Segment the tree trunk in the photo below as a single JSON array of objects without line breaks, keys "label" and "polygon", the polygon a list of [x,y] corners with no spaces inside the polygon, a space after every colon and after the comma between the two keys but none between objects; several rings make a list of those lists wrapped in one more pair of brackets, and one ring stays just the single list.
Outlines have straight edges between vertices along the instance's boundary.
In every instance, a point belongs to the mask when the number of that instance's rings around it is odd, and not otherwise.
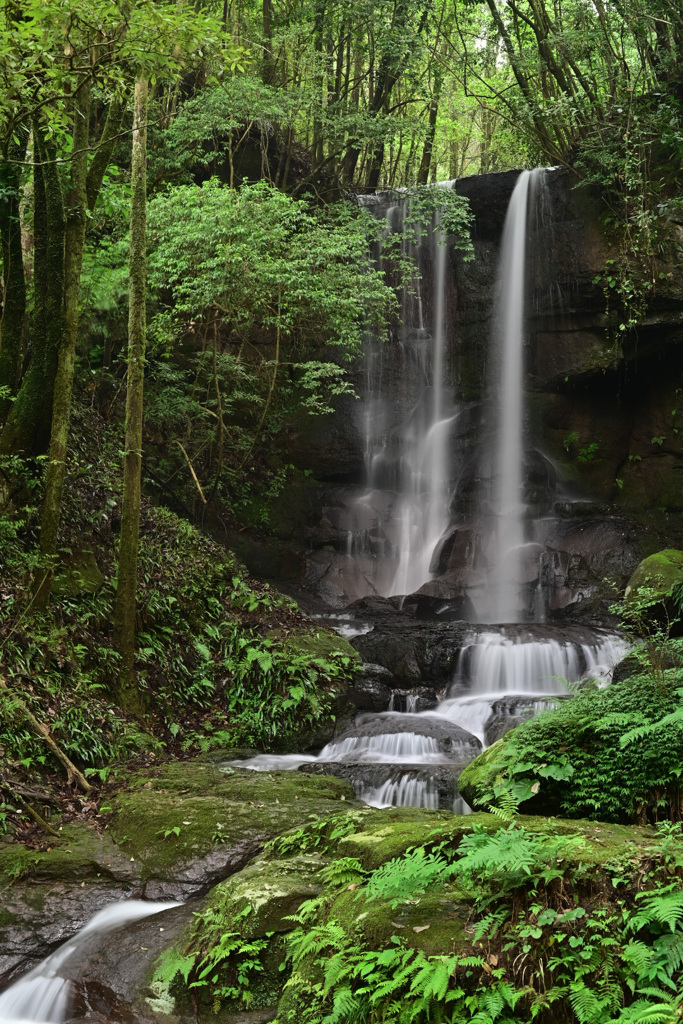
[{"label": "tree trunk", "polygon": [[[33,142],[36,163],[34,167],[34,309],[30,331],[31,343],[29,365],[0,437],[0,455],[35,455],[44,453],[50,442],[50,425],[52,417],[55,380],[63,333],[65,298],[64,290],[65,228],[64,200],[54,147],[46,141],[44,127],[37,118],[33,125]],[[111,102],[99,144],[93,158],[86,182],[87,209],[93,211],[120,127],[123,111],[121,104]],[[88,145],[87,121],[80,117],[81,134],[85,139],[82,149]],[[80,284],[82,245],[77,285],[72,280],[77,300]],[[84,151],[81,163],[88,157]]]},{"label": "tree trunk", "polygon": [[[21,173],[19,164],[6,162],[0,170],[0,227],[2,262],[2,288],[3,302],[0,323],[0,386],[9,389],[5,398],[0,395],[0,421],[5,419],[11,405],[11,399],[18,391],[23,338],[26,312],[26,292],[21,235],[20,202],[20,185]],[[8,147],[8,158],[20,161],[24,159],[28,140],[28,130],[20,128]]]},{"label": "tree trunk", "polygon": [[263,42],[262,79],[263,83],[268,86],[274,84],[275,76],[275,61],[273,51],[273,7],[272,0],[263,0],[262,10]]},{"label": "tree trunk", "polygon": [[58,357],[53,399],[51,432],[41,524],[40,551],[45,563],[39,573],[35,595],[35,608],[45,608],[49,599],[56,554],[66,466],[66,456],[69,433],[74,370],[78,335],[78,319],[81,275],[87,218],[87,174],[91,85],[88,78],[80,82],[75,92],[73,102],[73,152],[67,201],[64,260],[64,304],[63,329],[58,347]]},{"label": "tree trunk", "polygon": [[421,160],[417,177],[417,183],[425,185],[429,182],[429,174],[432,158],[442,81],[441,74],[437,71],[435,75],[434,89],[429,108],[429,117],[427,131],[424,142]]},{"label": "tree trunk", "polygon": [[36,163],[34,167],[34,309],[32,321],[30,362],[16,399],[11,408],[0,438],[0,455],[38,455],[46,450],[49,439],[57,349],[62,333],[62,313],[64,270],[64,208],[61,184],[53,148],[46,143],[43,135],[44,127],[36,120],[33,127],[33,140]]},{"label": "tree trunk", "polygon": [[119,683],[119,699],[125,708],[139,713],[142,709],[141,696],[134,677],[137,571],[140,505],[142,448],[144,366],[146,341],[146,156],[147,134],[146,128],[148,84],[142,72],[136,83],[132,151],[129,278],[129,334],[122,512],[115,618],[115,640],[122,659]]}]

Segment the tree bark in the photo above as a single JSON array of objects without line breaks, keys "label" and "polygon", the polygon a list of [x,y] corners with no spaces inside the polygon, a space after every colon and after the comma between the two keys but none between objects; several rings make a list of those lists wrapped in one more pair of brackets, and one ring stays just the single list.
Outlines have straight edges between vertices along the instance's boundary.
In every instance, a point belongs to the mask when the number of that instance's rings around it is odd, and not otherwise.
[{"label": "tree bark", "polygon": [[417,176],[417,183],[425,185],[428,183],[433,151],[442,82],[442,77],[437,68],[435,75],[434,88],[429,108],[429,117],[427,131],[424,142],[420,165]]},{"label": "tree bark", "polygon": [[74,95],[73,155],[71,162],[70,185],[67,198],[64,262],[64,306],[63,329],[58,347],[57,369],[54,386],[51,433],[41,522],[40,549],[44,564],[39,572],[35,596],[35,608],[45,608],[49,599],[56,554],[66,466],[66,457],[69,434],[75,358],[78,338],[78,319],[81,275],[87,218],[87,165],[89,132],[91,84],[88,78],[80,82]]},{"label": "tree bark", "polygon": [[121,670],[119,680],[119,698],[123,707],[138,713],[142,711],[141,695],[134,676],[137,574],[141,481],[144,370],[146,340],[146,167],[148,82],[142,72],[136,80],[132,151],[129,279],[129,328],[126,419],[125,432],[122,514],[115,614],[115,641],[121,656]]},{"label": "tree bark", "polygon": [[19,165],[9,160],[22,161],[25,157],[28,139],[28,130],[23,127],[17,130],[16,139],[11,139],[8,148],[8,160],[0,170],[0,227],[2,262],[2,314],[0,320],[0,386],[8,389],[7,398],[0,397],[0,421],[5,419],[11,405],[11,399],[18,391],[26,312],[26,285],[24,272],[21,236],[20,201],[20,184],[21,174]]},{"label": "tree bark", "polygon": [[30,362],[16,399],[11,408],[0,438],[0,454],[32,456],[44,452],[49,442],[54,380],[56,371],[57,351],[62,332],[62,313],[64,274],[64,206],[60,177],[56,166],[54,149],[45,141],[43,124],[36,120],[33,126],[33,140],[36,163],[34,170],[34,309],[31,328]]},{"label": "tree bark", "polygon": [[[52,418],[55,380],[64,327],[65,295],[64,291],[65,227],[64,200],[54,147],[46,141],[43,126],[37,118],[33,125],[33,142],[36,161],[34,168],[34,309],[30,333],[31,344],[29,365],[0,437],[0,455],[22,454],[28,456],[42,454],[50,442],[50,426]],[[124,106],[112,100],[99,143],[87,175],[85,190],[87,210],[94,208],[120,127]],[[81,117],[80,124],[84,150],[88,143],[87,122]],[[80,290],[81,245],[77,286],[72,273],[72,299]],[[80,174],[88,157],[85,152],[78,156],[81,161]],[[83,227],[87,221],[83,213]]]}]

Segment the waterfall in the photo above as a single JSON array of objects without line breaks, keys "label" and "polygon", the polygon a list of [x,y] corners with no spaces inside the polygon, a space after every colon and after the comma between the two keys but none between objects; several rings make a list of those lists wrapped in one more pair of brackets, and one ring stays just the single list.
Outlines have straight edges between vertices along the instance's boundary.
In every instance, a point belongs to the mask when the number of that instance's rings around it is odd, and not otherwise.
[{"label": "waterfall", "polygon": [[[346,551],[350,573],[355,574],[355,595],[375,593],[385,596],[412,594],[429,580],[432,555],[449,522],[450,483],[452,475],[448,438],[458,411],[451,407],[446,388],[448,244],[437,213],[428,229],[428,238],[415,243],[404,229],[404,220],[410,209],[410,200],[378,210],[385,219],[385,236],[400,234],[402,255],[415,261],[418,273],[401,294],[401,323],[391,348],[369,337],[365,349],[365,394],[361,414],[361,427],[364,439],[366,489],[350,511]],[[425,296],[423,277],[431,275],[432,291]],[[438,183],[440,188],[452,189],[455,181]],[[381,251],[377,261],[384,267]]]},{"label": "waterfall", "polygon": [[[402,230],[404,209],[399,204],[386,211],[387,232],[402,232],[403,255],[413,255],[420,269],[431,266],[433,286],[431,307],[418,278],[402,299],[403,320],[397,345],[368,349],[367,445],[369,491],[363,496],[365,549],[374,559],[373,572],[364,576],[378,594],[395,597],[416,592],[431,578],[430,565],[440,538],[453,539],[444,559],[447,565],[456,550],[454,589],[461,584],[457,569],[465,563],[476,587],[487,586],[483,606],[494,626],[473,628],[459,652],[447,697],[428,710],[418,711],[417,694],[394,689],[388,711],[361,715],[317,755],[263,755],[237,763],[259,771],[290,767],[318,771],[326,764],[354,783],[358,798],[374,806],[448,806],[464,811],[456,780],[463,765],[517,724],[567,699],[584,678],[607,684],[615,665],[628,653],[624,639],[585,626],[538,624],[544,613],[542,575],[536,570],[544,558],[543,535],[531,493],[524,495],[524,363],[527,226],[533,216],[537,227],[536,188],[546,171],[521,172],[511,195],[503,229],[491,340],[491,392],[495,402],[495,453],[490,472],[489,520],[477,509],[480,524],[462,526],[468,553],[458,553],[460,523],[448,535],[450,492],[454,478],[451,449],[457,414],[446,388],[448,257],[437,218],[428,246],[415,247]],[[489,526],[477,566],[468,554]],[[424,682],[435,692],[430,668],[422,667]],[[349,548],[357,564],[362,551],[358,544]],[[520,619],[531,615],[537,624],[518,625]],[[460,435],[468,442],[464,419]]]},{"label": "waterfall", "polygon": [[73,954],[88,946],[94,935],[112,931],[151,915],[181,905],[177,903],[153,903],[136,900],[130,900],[110,906],[97,913],[83,929],[30,972],[15,983],[0,996],[0,1024],[58,1024],[67,1019],[72,984],[61,973],[62,969]]},{"label": "waterfall", "polygon": [[524,537],[522,479],[523,457],[523,365],[525,314],[525,277],[527,250],[527,219],[529,200],[536,177],[544,171],[522,171],[517,181],[508,207],[502,237],[492,337],[494,346],[499,408],[496,447],[494,510],[497,520],[496,559],[492,575],[494,622],[516,622],[520,615],[520,588]]},{"label": "waterfall", "polygon": [[[444,417],[444,370],[447,335],[445,294],[448,257],[447,241],[437,214],[430,238],[430,249],[433,272],[433,320],[431,334],[431,393],[421,414],[413,417],[407,431],[398,508],[400,531],[398,546],[398,566],[386,596],[406,595],[414,592],[429,579],[432,554],[448,523],[448,428],[453,417]],[[445,182],[440,187],[452,188],[455,182]]]}]

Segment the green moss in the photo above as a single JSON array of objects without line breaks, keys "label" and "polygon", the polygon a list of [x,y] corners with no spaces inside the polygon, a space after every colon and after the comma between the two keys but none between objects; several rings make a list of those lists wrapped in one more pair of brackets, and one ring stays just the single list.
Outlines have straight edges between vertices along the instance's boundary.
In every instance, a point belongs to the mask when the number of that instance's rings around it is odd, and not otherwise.
[{"label": "green moss", "polygon": [[353,664],[360,663],[360,655],[347,640],[332,631],[320,629],[314,631],[294,633],[282,637],[277,631],[270,634],[274,638],[280,638],[284,650],[289,651],[294,655],[310,655],[327,661],[334,655],[341,655],[350,659]]},{"label": "green moss", "polygon": [[471,930],[466,927],[471,908],[471,899],[463,903],[461,887],[440,887],[435,891],[394,909],[386,902],[370,899],[364,891],[343,891],[331,904],[326,912],[326,918],[341,925],[346,933],[361,941],[367,948],[379,948],[390,945],[395,935],[407,945],[422,950],[428,955],[440,955],[464,951],[471,945]]},{"label": "green moss", "polygon": [[291,772],[262,773],[228,767],[224,769],[209,763],[194,762],[168,764],[150,774],[134,777],[130,787],[116,798],[110,830],[115,840],[129,855],[142,862],[144,876],[170,879],[181,864],[204,857],[216,848],[215,835],[228,847],[247,842],[259,844],[298,824],[327,815],[338,808],[341,800],[353,801],[353,788],[345,781],[327,776],[312,776]]},{"label": "green moss", "polygon": [[105,578],[98,566],[91,548],[75,552],[68,558],[62,569],[55,577],[52,587],[53,594],[58,597],[73,597],[84,594],[93,594],[105,584]]},{"label": "green moss", "polygon": [[466,801],[472,806],[480,806],[483,794],[491,791],[498,776],[503,775],[507,768],[507,760],[504,756],[511,732],[510,732],[494,743],[465,767],[458,779],[458,789]]},{"label": "green moss", "polygon": [[0,886],[12,884],[15,880],[27,878],[43,881],[92,881],[99,878],[110,879],[115,872],[117,877],[136,877],[136,869],[117,847],[110,836],[101,834],[95,827],[87,823],[81,822],[64,825],[52,847],[42,851],[29,850],[21,844],[7,844],[0,846]]},{"label": "green moss", "polygon": [[355,832],[340,839],[336,848],[338,855],[357,858],[366,870],[373,870],[394,857],[401,856],[409,848],[423,844],[437,832],[445,827],[451,829],[462,824],[463,830],[470,830],[474,821],[488,820],[490,815],[457,816],[445,811],[435,811],[411,807],[372,810],[362,823],[362,827]]},{"label": "green moss", "polygon": [[[521,805],[524,810],[580,818],[593,817],[604,821],[645,823],[650,815],[655,821],[667,816],[667,805],[678,806],[678,775],[683,754],[683,734],[675,718],[660,726],[667,716],[680,714],[680,701],[676,690],[683,685],[683,671],[667,670],[657,686],[648,675],[633,675],[602,690],[590,685],[581,689],[573,698],[517,727],[468,765],[459,778],[459,790],[472,807],[485,807],[508,782],[525,787],[528,795]],[[622,738],[633,728],[642,728],[642,734],[622,744]]]},{"label": "green moss", "polygon": [[639,596],[647,598],[651,596],[654,600],[670,596],[674,587],[683,582],[683,551],[676,549],[666,549],[649,556],[641,562],[629,580],[625,592],[625,601],[634,602]]},{"label": "green moss", "polygon": [[214,888],[207,906],[210,910],[220,913],[226,930],[239,930],[246,939],[261,937],[271,932],[291,931],[295,924],[287,918],[294,914],[304,901],[319,895],[323,887],[318,874],[326,863],[318,853],[296,855],[286,859],[270,860],[259,858],[237,874]]}]

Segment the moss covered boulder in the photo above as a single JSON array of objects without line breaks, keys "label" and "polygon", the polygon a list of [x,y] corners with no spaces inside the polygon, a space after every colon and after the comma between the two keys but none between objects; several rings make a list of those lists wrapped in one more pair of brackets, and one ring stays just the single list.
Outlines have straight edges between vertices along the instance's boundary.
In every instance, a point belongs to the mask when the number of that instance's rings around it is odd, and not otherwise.
[{"label": "moss covered boulder", "polygon": [[134,896],[150,899],[187,899],[209,889],[213,884],[244,867],[265,842],[297,824],[315,823],[335,812],[356,806],[352,786],[338,778],[305,776],[294,772],[257,773],[205,761],[174,762],[130,776],[120,791],[103,810],[110,815],[105,831],[85,821],[58,827],[59,834],[44,851],[31,850],[19,843],[0,843],[0,983],[33,966],[108,904]]},{"label": "moss covered boulder", "polygon": [[651,555],[641,561],[629,580],[624,595],[627,606],[638,604],[648,605],[664,601],[671,595],[675,587],[683,583],[683,551],[671,547]]},{"label": "moss covered boulder", "polygon": [[464,769],[458,781],[460,791],[471,807],[482,808],[499,801],[504,792],[514,795],[525,812],[641,824],[680,814],[680,766],[683,761],[683,735],[680,691],[683,686],[683,669],[669,669],[656,675],[634,674],[601,689],[594,684],[583,687],[573,698],[510,731]]},{"label": "moss covered boulder", "polygon": [[113,802],[109,830],[117,845],[139,864],[149,898],[185,896],[240,869],[255,855],[263,843],[296,824],[319,820],[355,797],[352,786],[338,778],[308,776],[294,772],[256,772],[208,761],[172,763],[133,777]]},{"label": "moss covered boulder", "polygon": [[[616,931],[625,945],[629,932],[621,923],[642,906],[634,896],[646,867],[650,884],[672,885],[668,865],[683,857],[683,834],[665,836],[652,829],[601,823],[521,816],[507,822],[487,813],[461,816],[412,808],[351,809],[279,836],[250,866],[214,888],[198,918],[168,949],[157,968],[153,988],[172,1002],[176,1020],[191,1020],[190,983],[201,1020],[209,1020],[212,1007],[218,1006],[226,1021],[243,1006],[271,1012],[281,1024],[307,1024],[324,1019],[392,1019],[392,1008],[425,998],[420,1019],[442,1019],[446,1008],[463,1010],[457,1020],[477,1019],[487,996],[493,1005],[519,1009],[505,1020],[528,1021],[531,1004],[538,1003],[533,1017],[546,1024],[572,1020],[568,982],[560,985],[544,1011],[540,996],[555,983],[546,958],[560,955],[563,947],[577,951],[576,978],[580,981],[593,937],[613,957]],[[599,988],[598,971],[588,981]]]}]

